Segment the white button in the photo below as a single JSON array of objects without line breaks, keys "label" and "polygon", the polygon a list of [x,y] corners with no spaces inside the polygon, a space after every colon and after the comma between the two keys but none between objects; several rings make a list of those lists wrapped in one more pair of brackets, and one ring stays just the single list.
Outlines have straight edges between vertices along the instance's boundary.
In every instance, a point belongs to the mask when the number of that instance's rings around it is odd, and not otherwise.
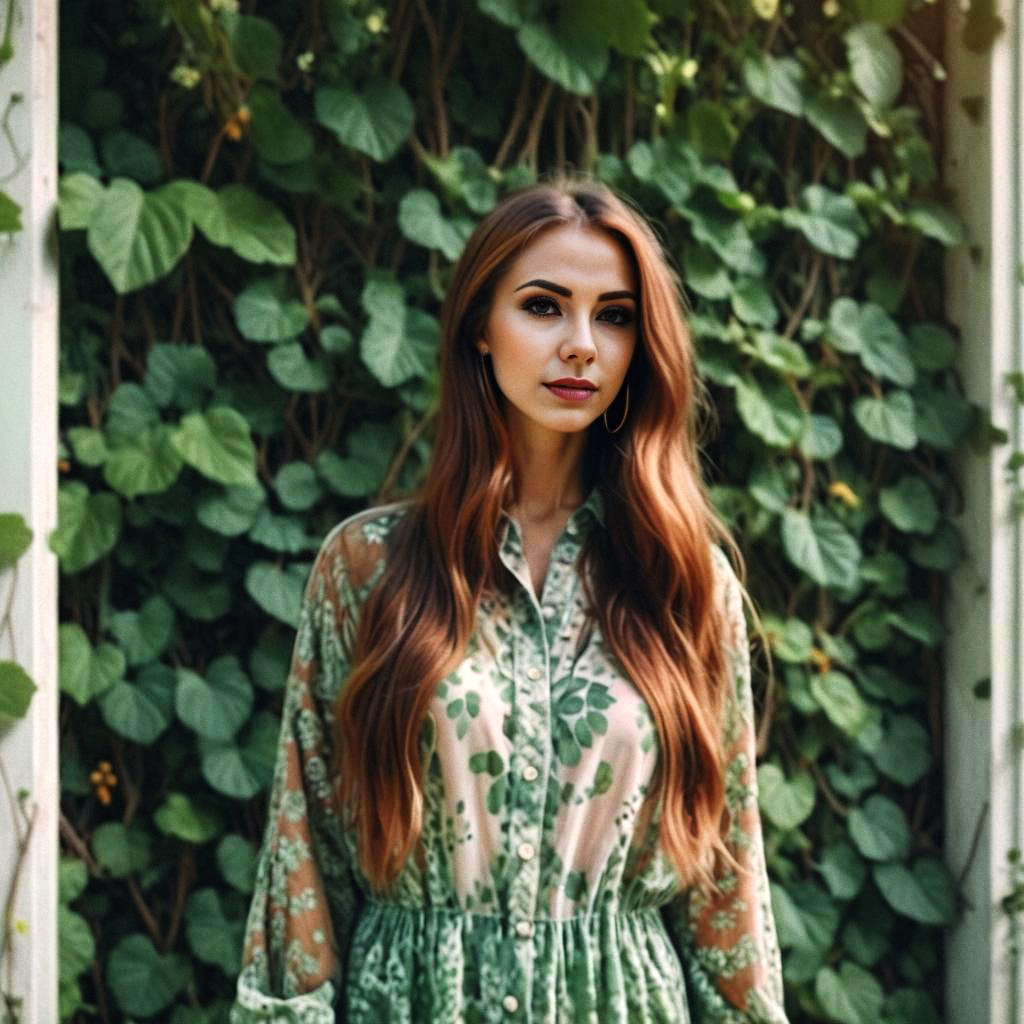
[{"label": "white button", "polygon": [[528,669],[527,674],[530,679],[535,680],[539,679],[543,673],[541,669],[537,666],[533,666]]},{"label": "white button", "polygon": [[503,999],[503,1005],[506,1010],[510,1012],[513,1012],[517,1010],[519,1005],[518,999],[512,994],[508,994]]},{"label": "white button", "polygon": [[534,848],[532,844],[528,842],[522,842],[518,848],[518,855],[522,860],[527,861],[531,859],[534,855]]},{"label": "white button", "polygon": [[557,610],[554,606],[550,605],[545,605],[542,609],[542,613],[544,617],[549,619],[555,616],[557,612]]},{"label": "white button", "polygon": [[538,769],[531,764],[527,764],[522,770],[522,778],[527,781],[534,781],[538,776]]},{"label": "white button", "polygon": [[516,932],[521,937],[528,937],[532,936],[534,929],[533,923],[526,920],[521,920],[516,923]]}]

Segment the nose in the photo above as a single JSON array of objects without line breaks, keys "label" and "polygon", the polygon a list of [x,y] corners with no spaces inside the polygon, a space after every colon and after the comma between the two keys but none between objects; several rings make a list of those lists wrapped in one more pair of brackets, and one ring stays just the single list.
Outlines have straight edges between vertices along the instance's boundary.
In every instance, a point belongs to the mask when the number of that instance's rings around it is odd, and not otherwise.
[{"label": "nose", "polygon": [[582,363],[590,363],[596,355],[596,346],[594,342],[592,326],[587,315],[582,315],[578,323],[567,317],[566,322],[568,335],[561,345],[560,354],[562,359],[576,358]]}]

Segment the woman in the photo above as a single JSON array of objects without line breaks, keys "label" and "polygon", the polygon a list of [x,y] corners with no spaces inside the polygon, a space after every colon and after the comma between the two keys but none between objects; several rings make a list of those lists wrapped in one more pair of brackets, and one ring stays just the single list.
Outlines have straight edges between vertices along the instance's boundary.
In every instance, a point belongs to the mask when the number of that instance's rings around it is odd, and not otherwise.
[{"label": "woman", "polygon": [[432,460],[418,496],[350,516],[325,538],[307,585],[285,701],[279,755],[231,1022],[471,1024],[480,1021],[786,1024],[776,933],[771,914],[756,797],[754,726],[741,584],[718,542],[737,552],[701,485],[696,447],[694,352],[681,312],[679,285],[646,221],[600,183],[578,178],[541,183],[509,195],[476,229],[456,266],[442,311],[441,404]]}]

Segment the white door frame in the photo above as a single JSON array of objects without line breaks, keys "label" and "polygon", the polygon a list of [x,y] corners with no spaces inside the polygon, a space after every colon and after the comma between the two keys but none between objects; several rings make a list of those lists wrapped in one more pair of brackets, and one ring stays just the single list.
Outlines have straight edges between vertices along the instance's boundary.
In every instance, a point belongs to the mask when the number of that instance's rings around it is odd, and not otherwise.
[{"label": "white door frame", "polygon": [[[946,1019],[977,1024],[1019,1024],[1024,1018],[1024,974],[1021,955],[1011,949],[1011,919],[1001,904],[1016,883],[1007,854],[1013,848],[1024,848],[1024,731],[1024,606],[1024,533],[1019,512],[1013,512],[1014,484],[1005,469],[1011,451],[1024,449],[1024,421],[1005,374],[1024,371],[1024,245],[1022,154],[1024,70],[1020,0],[996,0],[995,7],[1005,26],[990,48],[980,53],[968,50],[961,39],[966,14],[961,2],[947,2],[946,181],[956,192],[955,206],[968,225],[969,243],[950,252],[947,268],[949,319],[961,329],[962,342],[957,365],[968,398],[988,411],[994,424],[1007,432],[1010,441],[987,450],[959,452],[955,470],[966,502],[958,523],[966,542],[965,559],[950,582],[945,659],[945,771],[946,857],[954,872],[963,876],[966,911],[946,935]],[[975,686],[989,679],[990,697],[976,695]]]},{"label": "white door frame", "polygon": [[[46,542],[56,522],[57,460],[58,284],[55,211],[57,188],[57,0],[20,0],[14,4],[13,59],[0,69],[0,119],[5,115],[18,153],[0,133],[0,187],[20,205],[23,230],[0,240],[0,512],[20,512],[33,532],[32,544],[15,569],[0,576],[0,616],[15,582],[12,609],[13,649],[7,632],[0,632],[0,660],[17,660],[37,685],[27,717],[0,729],[0,760],[13,791],[27,790],[22,806],[34,818],[15,893],[11,953],[0,966],[0,991],[22,1000],[20,1020],[27,1024],[55,1024],[58,1015],[57,876],[59,807],[57,639],[57,563]],[[17,829],[7,788],[0,781],[0,916],[11,886],[19,834],[26,835],[21,812]],[[0,32],[10,5],[0,5]]]}]

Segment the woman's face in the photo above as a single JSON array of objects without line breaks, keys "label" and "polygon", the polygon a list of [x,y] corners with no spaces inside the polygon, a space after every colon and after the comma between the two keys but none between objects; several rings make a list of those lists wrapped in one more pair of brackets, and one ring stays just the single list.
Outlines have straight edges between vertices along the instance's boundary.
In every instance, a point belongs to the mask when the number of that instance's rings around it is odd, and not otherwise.
[{"label": "woman's face", "polygon": [[[497,286],[478,348],[492,359],[496,381],[507,402],[506,409],[514,435],[536,434],[537,430],[564,434],[583,431],[611,405],[625,377],[637,340],[638,284],[633,266],[622,246],[598,228],[563,225],[540,233],[519,255]],[[552,390],[551,383],[567,378],[585,382],[592,390]]]}]

